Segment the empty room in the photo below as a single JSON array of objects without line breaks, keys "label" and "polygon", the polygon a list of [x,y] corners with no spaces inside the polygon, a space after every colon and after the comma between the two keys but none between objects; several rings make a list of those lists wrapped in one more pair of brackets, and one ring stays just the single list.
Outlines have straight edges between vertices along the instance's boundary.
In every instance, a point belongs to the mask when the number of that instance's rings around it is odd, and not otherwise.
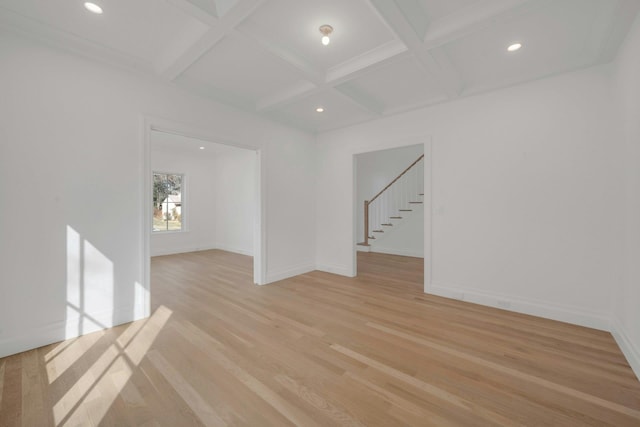
[{"label": "empty room", "polygon": [[0,427],[19,426],[640,426],[640,1],[629,0],[0,0]]}]

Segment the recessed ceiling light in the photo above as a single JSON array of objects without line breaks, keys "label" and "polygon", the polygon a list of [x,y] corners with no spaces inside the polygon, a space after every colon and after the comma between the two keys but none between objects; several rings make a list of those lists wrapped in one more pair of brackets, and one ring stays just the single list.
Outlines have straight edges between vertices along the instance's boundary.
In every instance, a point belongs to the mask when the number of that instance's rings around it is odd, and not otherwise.
[{"label": "recessed ceiling light", "polygon": [[321,39],[322,44],[326,46],[330,43],[330,39],[329,36],[333,31],[333,27],[329,25],[323,25],[319,27],[320,34],[324,34],[323,35]]},{"label": "recessed ceiling light", "polygon": [[199,148],[200,150],[204,150],[206,148],[204,146],[200,146]]},{"label": "recessed ceiling light", "polygon": [[91,12],[97,14],[101,14],[103,13],[103,9],[98,5],[94,3],[90,2],[85,2],[84,5],[85,8]]},{"label": "recessed ceiling light", "polygon": [[514,52],[520,49],[521,49],[522,45],[521,43],[513,43],[506,49],[510,52]]},{"label": "recessed ceiling light", "polygon": [[316,110],[316,112],[320,113],[324,112],[324,108],[322,107],[317,107]]}]

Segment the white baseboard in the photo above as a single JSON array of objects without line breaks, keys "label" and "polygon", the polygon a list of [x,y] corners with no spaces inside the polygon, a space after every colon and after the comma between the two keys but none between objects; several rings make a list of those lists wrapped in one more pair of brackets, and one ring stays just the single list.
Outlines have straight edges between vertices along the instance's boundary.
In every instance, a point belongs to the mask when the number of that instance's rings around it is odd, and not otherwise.
[{"label": "white baseboard", "polygon": [[91,322],[84,323],[81,333],[77,329],[77,318],[73,319],[67,319],[15,332],[13,336],[5,337],[0,337],[0,358],[19,353],[29,350],[102,330],[140,319],[134,313],[144,313],[144,307],[134,307],[131,306],[118,309],[115,312],[111,311],[106,311],[99,313],[91,313],[91,318],[98,320],[103,325],[98,325]]},{"label": "white baseboard", "polygon": [[351,267],[338,266],[334,265],[328,265],[320,264],[316,266],[316,270],[340,275],[348,277],[354,277],[357,275],[353,272]]},{"label": "white baseboard", "polygon": [[357,251],[366,252],[371,252],[371,246],[356,245],[356,249]]},{"label": "white baseboard", "polygon": [[282,280],[292,277],[310,272],[315,270],[314,266],[310,264],[305,264],[285,269],[278,271],[267,271],[267,277],[266,284],[267,284]]},{"label": "white baseboard", "polygon": [[227,246],[223,245],[216,245],[216,247],[212,249],[217,249],[225,251],[248,256],[253,256],[253,251],[251,250],[246,250]]},{"label": "white baseboard", "polygon": [[392,248],[381,247],[374,244],[371,247],[370,252],[387,254],[412,257],[424,258],[424,253],[415,251]]},{"label": "white baseboard", "polygon": [[152,250],[151,257],[157,256],[161,256],[177,254],[219,249],[225,251],[249,256],[253,256],[253,252],[237,248],[230,247],[222,245],[203,245],[199,246],[190,246],[186,247],[174,248],[162,250]]},{"label": "white baseboard", "polygon": [[153,250],[153,247],[151,250],[151,257],[169,255],[184,253],[194,252],[208,250],[219,249],[218,245],[200,245],[202,246],[174,247],[170,249]]},{"label": "white baseboard", "polygon": [[611,321],[611,332],[613,336],[635,374],[636,378],[640,380],[640,351],[633,343],[626,332],[625,328],[615,319]]},{"label": "white baseboard", "polygon": [[473,291],[453,286],[447,286],[443,284],[433,283],[425,289],[426,293],[440,296],[516,312],[564,322],[605,331],[610,331],[611,326],[610,317],[607,313],[593,312],[574,307],[550,304],[541,301],[521,299],[493,293]]}]

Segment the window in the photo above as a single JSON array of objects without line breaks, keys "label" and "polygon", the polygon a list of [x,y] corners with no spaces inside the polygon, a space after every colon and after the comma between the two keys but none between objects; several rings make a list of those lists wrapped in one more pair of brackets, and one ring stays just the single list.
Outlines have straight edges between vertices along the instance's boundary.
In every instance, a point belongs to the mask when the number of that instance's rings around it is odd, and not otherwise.
[{"label": "window", "polygon": [[165,173],[153,172],[153,232],[172,231],[183,231],[184,205],[183,191],[184,175],[182,174]]}]

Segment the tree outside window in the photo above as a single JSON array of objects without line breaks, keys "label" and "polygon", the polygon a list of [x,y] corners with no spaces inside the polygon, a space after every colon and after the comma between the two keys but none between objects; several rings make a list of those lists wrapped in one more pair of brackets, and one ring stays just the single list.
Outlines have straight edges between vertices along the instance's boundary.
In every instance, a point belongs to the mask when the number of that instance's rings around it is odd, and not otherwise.
[{"label": "tree outside window", "polygon": [[182,190],[184,178],[183,174],[162,173],[154,172],[153,175],[153,232],[170,231],[183,231],[183,218],[184,214]]}]

